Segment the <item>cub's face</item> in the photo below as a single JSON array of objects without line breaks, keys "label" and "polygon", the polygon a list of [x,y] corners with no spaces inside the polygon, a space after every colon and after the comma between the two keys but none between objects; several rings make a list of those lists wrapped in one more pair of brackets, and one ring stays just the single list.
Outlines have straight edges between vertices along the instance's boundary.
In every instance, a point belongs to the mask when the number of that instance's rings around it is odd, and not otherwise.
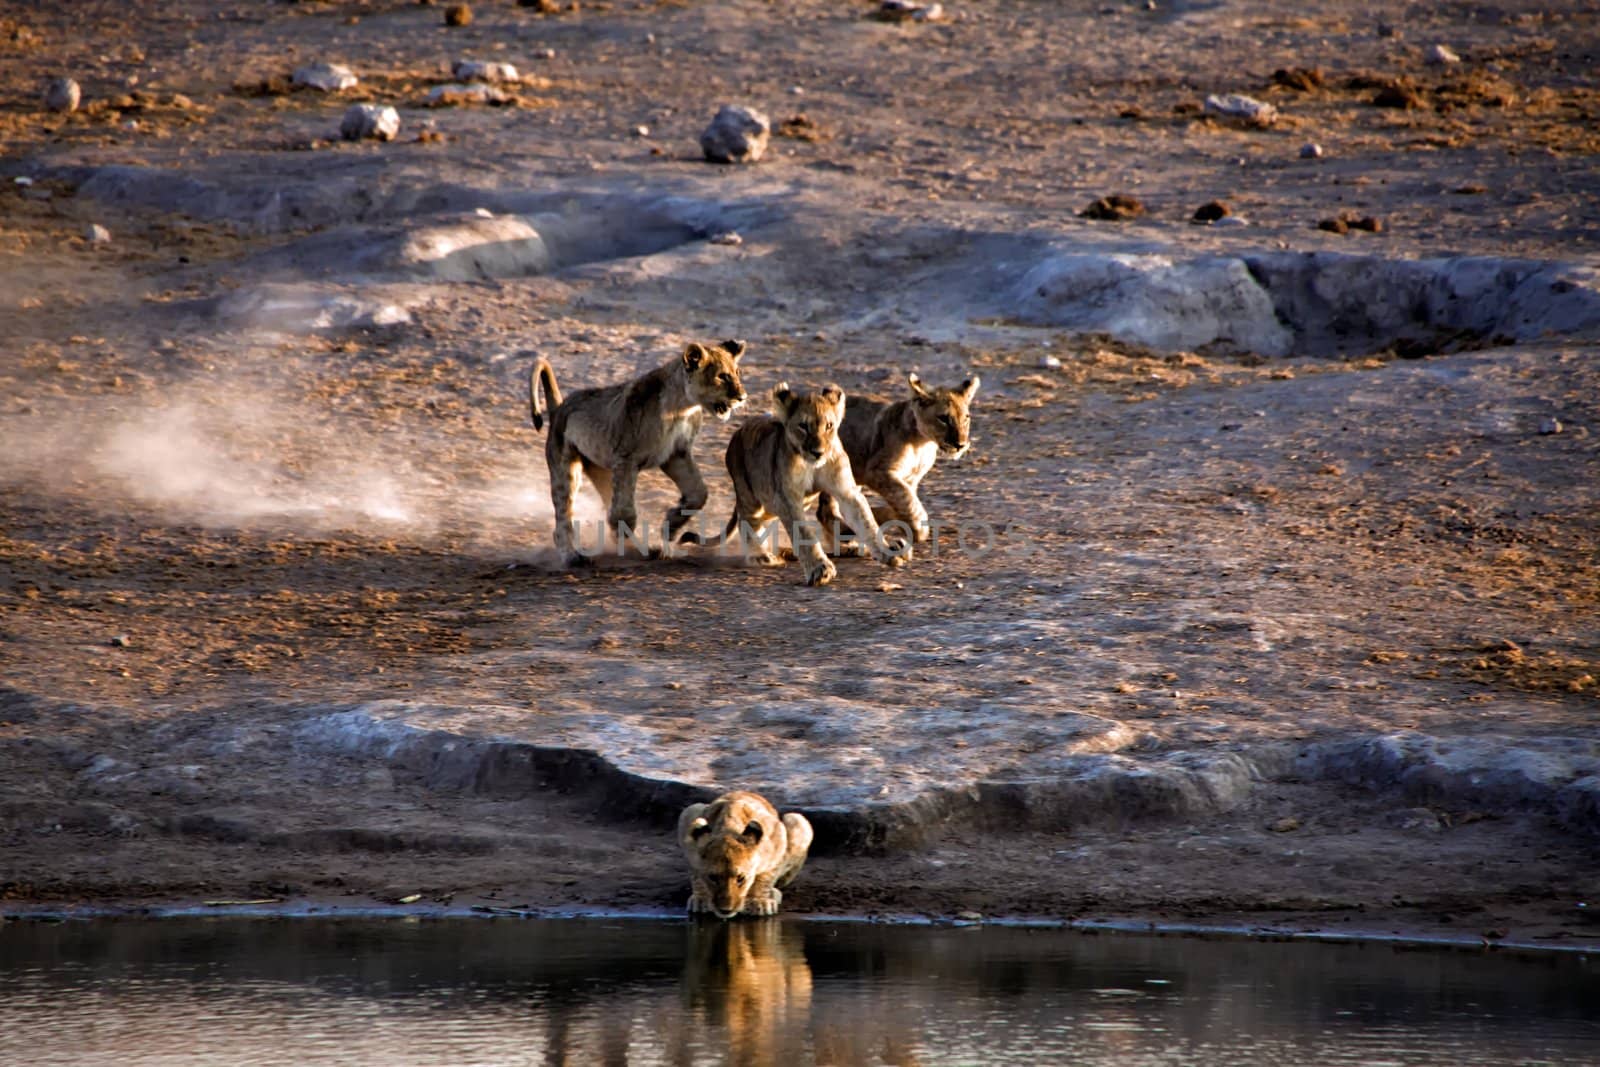
[{"label": "cub's face", "polygon": [[973,376],[954,388],[928,388],[913,374],[908,377],[918,429],[926,437],[935,441],[941,454],[951,457],[960,457],[969,448],[970,404],[980,384],[980,378]]},{"label": "cub's face", "polygon": [[738,363],[747,348],[744,341],[728,340],[714,346],[706,346],[692,342],[687,345],[682,356],[690,397],[703,409],[724,422],[747,398],[739,376]]},{"label": "cub's face", "polygon": [[711,891],[713,912],[720,918],[729,919],[743,910],[754,882],[757,864],[757,849],[763,836],[760,824],[752,821],[737,835],[724,831],[715,833],[708,825],[696,825],[690,832],[690,838],[701,859],[700,874]]},{"label": "cub's face", "polygon": [[845,406],[845,395],[837,385],[829,384],[817,393],[795,393],[783,382],[773,392],[775,413],[782,422],[790,446],[813,466],[819,466],[839,450],[838,427],[843,418]]}]

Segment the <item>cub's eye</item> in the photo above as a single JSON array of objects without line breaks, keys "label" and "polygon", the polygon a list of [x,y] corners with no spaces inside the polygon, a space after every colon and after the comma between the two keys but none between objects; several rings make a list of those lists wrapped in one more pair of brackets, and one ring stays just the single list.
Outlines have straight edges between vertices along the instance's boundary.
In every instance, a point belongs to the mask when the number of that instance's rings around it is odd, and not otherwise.
[{"label": "cub's eye", "polygon": [[954,427],[954,420],[949,416],[941,416],[939,421],[944,425],[950,427]]},{"label": "cub's eye", "polygon": [[823,425],[823,433],[831,432],[834,429],[832,421],[825,421]]},{"label": "cub's eye", "polygon": [[746,881],[746,876],[743,874],[737,874],[734,879],[738,885],[744,885]]},{"label": "cub's eye", "polygon": [[732,385],[732,379],[730,375],[724,373],[719,375],[719,382],[724,385]]}]

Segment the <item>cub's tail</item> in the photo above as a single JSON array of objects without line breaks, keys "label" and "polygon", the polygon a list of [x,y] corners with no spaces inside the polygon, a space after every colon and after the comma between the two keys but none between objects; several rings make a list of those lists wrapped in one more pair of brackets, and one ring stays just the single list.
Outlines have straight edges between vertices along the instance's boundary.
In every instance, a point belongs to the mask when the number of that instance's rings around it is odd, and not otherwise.
[{"label": "cub's tail", "polygon": [[[531,368],[529,382],[529,402],[532,425],[536,431],[543,429],[547,412],[553,413],[562,403],[562,396],[551,366],[545,358],[538,357]],[[543,393],[541,406],[541,388]]]},{"label": "cub's tail", "polygon": [[724,543],[732,534],[738,526],[738,513],[735,509],[721,533],[714,537],[702,539],[699,534],[692,531],[685,531],[678,539],[680,543],[700,545],[704,547],[717,547]]}]

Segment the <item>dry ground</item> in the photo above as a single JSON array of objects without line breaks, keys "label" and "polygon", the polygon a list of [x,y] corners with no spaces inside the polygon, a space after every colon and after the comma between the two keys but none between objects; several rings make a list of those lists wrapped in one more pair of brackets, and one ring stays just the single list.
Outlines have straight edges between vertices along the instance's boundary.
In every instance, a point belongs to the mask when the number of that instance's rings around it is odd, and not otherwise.
[{"label": "dry ground", "polygon": [[[1593,347],[1559,336],[1513,347],[1455,338],[1419,361],[1386,351],[1268,360],[1237,351],[1169,352],[993,322],[929,338],[903,295],[911,279],[954,263],[979,233],[1057,233],[1199,252],[1229,247],[1355,250],[1376,255],[1490,254],[1594,262],[1599,23],[1593,4],[1416,7],[1387,34],[1353,5],[1137,5],[998,3],[956,5],[947,24],[886,27],[862,4],[589,3],[560,14],[479,2],[470,27],[446,29],[438,7],[405,3],[181,3],[0,7],[0,672],[9,691],[69,703],[72,713],[17,697],[0,706],[0,881],[10,905],[278,896],[671,908],[682,893],[676,858],[653,826],[594,820],[583,796],[497,798],[426,791],[401,772],[350,763],[282,764],[276,739],[307,707],[391,699],[524,710],[529,724],[580,705],[693,738],[704,705],[825,697],[900,709],[1008,703],[1097,714],[1137,729],[1147,752],[1419,730],[1445,737],[1596,738],[1600,526]],[[851,562],[831,590],[798,589],[795,574],[704,561],[605,561],[593,576],[548,570],[542,463],[520,399],[523,348],[549,352],[568,385],[606,382],[668,357],[685,338],[748,337],[752,392],[786,379],[888,392],[912,366],[938,381],[981,372],[973,456],[929,480],[930,509],[1014,526],[1039,552],[1027,564],[943,550],[894,575]],[[1109,916],[1448,929],[1580,942],[1596,934],[1577,909],[1600,875],[1594,840],[1557,831],[1541,813],[1410,807],[1348,786],[1267,784],[1241,809],[1191,822],[1100,823],[1067,833],[979,835],[958,826],[918,853],[819,858],[790,899],[799,910]],[[216,181],[357,181],[380,193],[443,181],[487,189],[672,188],[783,201],[794,213],[741,245],[518,278],[415,286],[409,326],[286,334],[219,324],[210,302],[267,275],[263,254],[326,225],[257,226],[74,197],[74,165],[155,164]],[[790,132],[754,172],[707,175],[693,140],[718,103],[758,102]],[[413,105],[459,55],[509,59],[533,75],[512,107],[421,110]],[[400,103],[407,129],[391,146],[346,146],[329,140],[348,101]],[[1195,113],[1208,92],[1254,92],[1285,109],[1281,128],[1238,132]],[[282,86],[294,65],[321,57],[352,63],[364,83],[333,100]],[[61,71],[79,75],[88,104],[70,117],[42,112],[38,81]],[[1124,224],[1077,221],[1078,209],[1112,191],[1137,194],[1149,213]],[[1254,224],[1225,234],[1187,225],[1193,207],[1220,196]],[[718,516],[727,505],[718,426],[699,445]],[[1347,210],[1384,218],[1383,233],[1326,234],[1314,223]],[[1419,92],[1414,109],[1369,104],[1386,79]],[[1272,83],[1278,67],[1319,68],[1309,91]],[[1421,63],[1435,40],[1467,57],[1459,68]],[[191,759],[199,739],[230,728],[235,747]],[[81,238],[90,220],[116,235],[104,248]],[[98,756],[133,770],[122,779],[93,771]]]}]

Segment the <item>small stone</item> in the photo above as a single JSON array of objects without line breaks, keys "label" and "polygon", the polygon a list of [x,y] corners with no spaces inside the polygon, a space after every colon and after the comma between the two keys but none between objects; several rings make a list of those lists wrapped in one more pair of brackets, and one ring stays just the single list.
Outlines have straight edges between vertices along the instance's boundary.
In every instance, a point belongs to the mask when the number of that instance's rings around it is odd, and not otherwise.
[{"label": "small stone", "polygon": [[1458,195],[1481,195],[1487,193],[1488,189],[1485,185],[1473,182],[1474,183],[1467,183],[1452,189],[1451,192]]},{"label": "small stone", "polygon": [[515,66],[504,62],[467,60],[463,59],[455,62],[452,67],[452,77],[462,82],[517,83],[521,78]]},{"label": "small stone", "polygon": [[1213,223],[1232,214],[1231,207],[1217,199],[1206,203],[1197,208],[1192,216],[1191,221],[1198,224]]},{"label": "small stone", "polygon": [[552,60],[556,58],[556,51],[552,48],[547,47],[534,53],[537,58],[548,60]]},{"label": "small stone", "polygon": [[1376,216],[1364,216],[1347,220],[1350,229],[1374,233],[1380,233],[1384,231],[1385,225],[1382,219]]},{"label": "small stone", "polygon": [[354,104],[346,111],[341,122],[340,133],[344,140],[352,141],[371,139],[386,141],[393,140],[398,134],[400,126],[400,117],[396,109],[390,106],[369,104]]},{"label": "small stone", "polygon": [[944,11],[940,3],[931,3],[920,7],[911,15],[914,22],[933,22],[942,20],[944,16]]},{"label": "small stone", "polygon": [[981,922],[984,917],[982,913],[972,910],[964,910],[957,913],[956,918],[963,921],[970,922]]},{"label": "small stone", "polygon": [[1300,820],[1292,816],[1284,816],[1267,825],[1267,830],[1278,833],[1284,833],[1298,830],[1301,826]]},{"label": "small stone", "polygon": [[1539,434],[1544,435],[1551,435],[1563,433],[1564,426],[1557,417],[1549,417],[1542,420],[1539,425],[1538,430]]},{"label": "small stone", "polygon": [[1461,57],[1446,45],[1440,44],[1433,44],[1426,52],[1424,56],[1424,62],[1429,65],[1449,65],[1461,63]]},{"label": "small stone", "polygon": [[131,646],[131,640],[127,634],[119,634],[112,637],[109,642],[112,646],[124,648]]},{"label": "small stone", "polygon": [[1269,127],[1277,121],[1278,111],[1274,105],[1240,94],[1208,95],[1203,103],[1205,112],[1240,125],[1252,127]]},{"label": "small stone", "polygon": [[468,25],[472,22],[473,14],[469,4],[463,3],[456,3],[446,8],[444,15],[444,25],[454,27],[463,27]]},{"label": "small stone", "polygon": [[1215,228],[1226,228],[1245,227],[1250,225],[1249,221],[1244,217],[1237,215],[1230,215],[1217,220],[1211,225]]},{"label": "small stone", "polygon": [[295,86],[305,87],[324,92],[337,92],[355,87],[358,83],[358,78],[349,68],[342,65],[319,62],[298,69],[292,74],[291,83]]},{"label": "small stone", "polygon": [[646,125],[640,125],[635,127],[633,132],[636,137],[645,138],[649,137],[651,132],[650,127]]},{"label": "small stone", "polygon": [[1342,217],[1322,219],[1317,224],[1318,229],[1324,231],[1342,235],[1348,233],[1349,229],[1348,222]]},{"label": "small stone", "polygon": [[48,83],[44,95],[44,102],[47,109],[57,112],[71,112],[77,109],[81,100],[81,88],[75,80],[69,77],[54,78]]},{"label": "small stone", "polygon": [[84,230],[84,239],[93,245],[106,244],[111,242],[112,236],[109,230],[100,224],[89,224]]},{"label": "small stone", "polygon": [[1377,24],[1376,31],[1377,37],[1388,39],[1397,38],[1401,36],[1399,29],[1393,25],[1382,21]]},{"label": "small stone", "polygon": [[1423,807],[1396,810],[1388,814],[1384,820],[1390,828],[1405,831],[1416,831],[1428,833],[1438,833],[1444,828],[1435,812]]},{"label": "small stone", "polygon": [[505,91],[486,83],[458,84],[437,85],[430,91],[424,101],[424,106],[437,107],[482,104],[494,105],[508,103],[511,98]]},{"label": "small stone", "polygon": [[1098,199],[1079,212],[1079,217],[1109,221],[1120,221],[1130,219],[1143,214],[1145,210],[1144,205],[1136,198],[1123,194],[1113,194]]},{"label": "small stone", "polygon": [[700,145],[707,161],[719,163],[753,163],[760,160],[767,147],[771,125],[765,114],[752,108],[725,104],[718,111],[710,124],[700,136]]},{"label": "small stone", "polygon": [[1321,158],[1324,154],[1324,149],[1319,143],[1313,142],[1309,142],[1301,147],[1299,151],[1299,157],[1303,159],[1312,159]]},{"label": "small stone", "polygon": [[19,187],[25,188],[34,185],[34,179],[24,176],[18,176],[13,179],[14,184]]},{"label": "small stone", "polygon": [[1039,360],[1039,366],[1048,369],[1059,369],[1062,365],[1062,361],[1057,357],[1051,354],[1043,354]]},{"label": "small stone", "polygon": [[734,231],[724,231],[716,234],[709,238],[709,243],[717,245],[732,246],[739,246],[743,244],[743,239],[741,235]]}]

